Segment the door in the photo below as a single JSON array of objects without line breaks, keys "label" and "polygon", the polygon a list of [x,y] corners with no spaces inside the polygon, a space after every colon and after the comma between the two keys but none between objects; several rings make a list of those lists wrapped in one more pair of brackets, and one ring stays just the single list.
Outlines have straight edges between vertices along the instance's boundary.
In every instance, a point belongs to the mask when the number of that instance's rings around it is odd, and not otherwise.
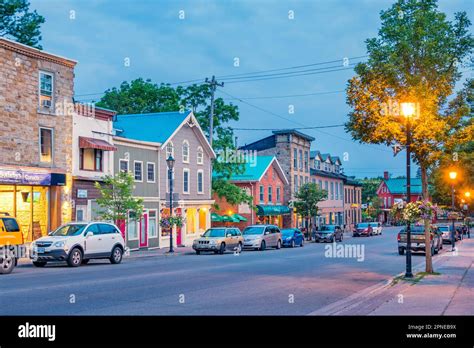
[{"label": "door", "polygon": [[99,224],[99,229],[100,229],[103,242],[103,250],[100,251],[104,253],[105,254],[111,254],[113,246],[115,245],[118,240],[117,238],[118,234],[114,226],[113,226],[109,224]]},{"label": "door", "polygon": [[[85,237],[85,256],[89,256],[103,252],[105,244],[103,237],[99,228],[98,224],[91,224],[84,233]],[[92,232],[94,235],[87,237],[88,232]]]},{"label": "door", "polygon": [[231,240],[231,250],[234,250],[238,245],[239,239],[239,235],[238,230],[234,229],[230,229],[229,232],[232,235]]},{"label": "door", "polygon": [[148,212],[145,212],[142,216],[140,221],[139,240],[139,246],[140,248],[149,246],[148,245]]}]

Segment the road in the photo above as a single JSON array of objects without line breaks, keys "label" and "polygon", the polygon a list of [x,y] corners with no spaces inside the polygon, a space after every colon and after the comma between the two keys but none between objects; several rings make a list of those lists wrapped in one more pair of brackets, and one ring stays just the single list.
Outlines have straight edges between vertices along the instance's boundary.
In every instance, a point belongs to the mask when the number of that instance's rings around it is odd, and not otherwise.
[{"label": "road", "polygon": [[[325,256],[325,247],[330,244],[307,243],[303,248],[259,251],[245,251],[239,255],[189,254],[177,256],[125,259],[121,265],[112,265],[106,261],[91,261],[88,265],[77,268],[69,268],[62,264],[48,266],[42,269],[27,266],[17,267],[12,274],[0,277],[0,315],[304,315],[387,279],[405,270],[405,258],[397,253],[396,233],[400,228],[385,228],[382,236],[353,238],[348,236],[341,244],[346,246],[357,245],[364,250],[363,261],[350,257],[333,258]],[[424,261],[424,254],[417,254],[413,260],[414,265]]]}]

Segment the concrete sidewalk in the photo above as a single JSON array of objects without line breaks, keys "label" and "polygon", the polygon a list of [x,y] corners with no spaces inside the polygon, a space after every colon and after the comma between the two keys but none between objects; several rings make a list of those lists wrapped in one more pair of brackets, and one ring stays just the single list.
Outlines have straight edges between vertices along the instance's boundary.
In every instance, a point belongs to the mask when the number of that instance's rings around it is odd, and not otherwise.
[{"label": "concrete sidewalk", "polygon": [[[474,253],[474,238],[462,240],[456,244],[457,251],[453,253],[449,245],[444,246],[447,251],[433,258],[434,271],[441,275],[429,275],[416,282],[402,280],[396,281],[391,281],[371,287],[342,300],[336,302],[309,314],[312,315],[474,315],[474,271],[473,267]],[[424,261],[412,269],[414,274],[424,271]]]}]

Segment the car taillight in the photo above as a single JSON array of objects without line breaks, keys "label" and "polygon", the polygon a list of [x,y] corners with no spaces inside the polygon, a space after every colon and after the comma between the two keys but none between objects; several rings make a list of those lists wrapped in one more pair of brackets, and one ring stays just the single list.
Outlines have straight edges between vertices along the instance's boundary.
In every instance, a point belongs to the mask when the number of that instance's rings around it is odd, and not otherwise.
[{"label": "car taillight", "polygon": [[368,228],[367,228],[363,230],[365,231],[363,232],[368,232]]},{"label": "car taillight", "polygon": [[397,237],[397,241],[400,241],[401,237],[400,238],[400,233],[398,233]]}]

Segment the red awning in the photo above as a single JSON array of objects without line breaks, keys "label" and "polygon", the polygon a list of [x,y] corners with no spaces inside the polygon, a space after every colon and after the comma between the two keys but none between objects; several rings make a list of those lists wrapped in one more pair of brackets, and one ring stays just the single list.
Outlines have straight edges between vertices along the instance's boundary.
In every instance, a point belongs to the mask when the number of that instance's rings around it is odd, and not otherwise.
[{"label": "red awning", "polygon": [[89,148],[98,149],[106,151],[117,151],[117,147],[114,146],[103,140],[85,137],[79,137],[79,147],[82,148]]}]

